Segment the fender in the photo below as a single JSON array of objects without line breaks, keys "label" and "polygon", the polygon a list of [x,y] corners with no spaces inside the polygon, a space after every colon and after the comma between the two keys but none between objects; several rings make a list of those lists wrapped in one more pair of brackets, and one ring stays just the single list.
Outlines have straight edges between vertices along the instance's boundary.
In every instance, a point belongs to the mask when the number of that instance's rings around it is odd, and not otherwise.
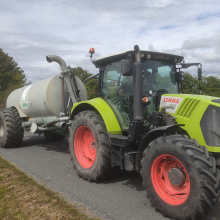
[{"label": "fender", "polygon": [[[138,157],[139,165],[138,170],[140,170],[140,162],[143,156],[143,153],[146,148],[147,148],[148,144],[157,138],[162,136],[169,130],[175,130],[181,126],[186,126],[182,124],[178,124],[176,125],[169,125],[156,128],[148,132],[142,139],[140,143],[140,146],[138,152]],[[182,130],[185,134],[186,132]]]},{"label": "fender", "polygon": [[73,120],[74,118],[79,112],[88,110],[95,111],[101,116],[104,121],[105,125],[107,129],[108,133],[113,134],[122,134],[121,128],[119,124],[118,120],[115,115],[115,114],[111,108],[104,99],[100,98],[96,98],[91,100],[83,101],[78,103],[74,103],[71,111],[71,115],[70,119]]}]

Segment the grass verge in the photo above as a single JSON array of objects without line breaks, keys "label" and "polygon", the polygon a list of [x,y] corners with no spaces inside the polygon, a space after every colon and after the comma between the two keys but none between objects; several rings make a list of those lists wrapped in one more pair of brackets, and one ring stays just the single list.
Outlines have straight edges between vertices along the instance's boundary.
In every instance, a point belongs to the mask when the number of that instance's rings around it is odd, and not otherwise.
[{"label": "grass verge", "polygon": [[85,214],[78,210],[74,205],[67,202],[56,193],[39,184],[30,177],[0,156],[0,219],[6,220],[21,219],[36,219],[47,220],[51,219],[56,220],[56,219],[81,220],[99,220],[96,218],[90,218]]}]

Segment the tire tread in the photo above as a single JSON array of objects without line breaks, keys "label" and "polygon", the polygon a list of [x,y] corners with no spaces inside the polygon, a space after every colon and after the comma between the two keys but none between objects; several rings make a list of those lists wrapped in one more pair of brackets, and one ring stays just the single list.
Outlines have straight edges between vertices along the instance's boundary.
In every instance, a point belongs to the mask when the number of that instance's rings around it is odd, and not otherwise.
[{"label": "tire tread", "polygon": [[[107,178],[111,175],[112,171],[111,166],[111,148],[110,141],[106,127],[104,122],[100,115],[93,111],[87,110],[89,111],[85,111],[81,112],[74,117],[74,120],[70,129],[69,144],[70,153],[74,168],[77,172],[80,177],[91,182],[92,181],[98,181],[103,180]],[[100,154],[102,158],[100,161],[100,163],[97,168],[96,168],[92,171],[90,173],[86,171],[80,166],[76,158],[73,147],[74,145],[74,133],[76,130],[79,122],[86,121],[84,120],[90,121],[93,125],[94,128],[99,136],[100,146],[99,145],[100,150]]]},{"label": "tire tread", "polygon": [[[200,146],[196,140],[187,139],[180,135],[172,135],[165,137],[160,137],[153,141],[148,146],[145,150],[143,154],[144,155],[141,161],[142,168],[140,173],[143,178],[143,186],[147,191],[147,197],[151,200],[152,206],[164,215],[176,220],[179,219],[197,219],[205,215],[208,211],[210,209],[218,202],[220,193],[220,171],[216,167],[216,163],[214,157],[210,156],[205,146]],[[175,217],[175,218],[161,208],[155,201],[151,196],[147,188],[147,177],[146,179],[147,166],[144,166],[148,159],[149,152],[153,152],[157,150],[158,143],[164,143],[164,145],[172,143],[176,145],[178,151],[188,157],[190,161],[196,168],[200,177],[200,186],[202,190],[200,197],[200,201],[197,202],[198,206],[191,215],[183,218],[179,217]]]},{"label": "tire tread", "polygon": [[2,138],[0,138],[0,146],[3,148],[9,148],[19,146],[22,142],[23,140],[24,130],[22,126],[22,121],[16,108],[13,107],[11,108],[2,109],[0,113],[0,120],[2,120],[5,126],[5,132]]}]

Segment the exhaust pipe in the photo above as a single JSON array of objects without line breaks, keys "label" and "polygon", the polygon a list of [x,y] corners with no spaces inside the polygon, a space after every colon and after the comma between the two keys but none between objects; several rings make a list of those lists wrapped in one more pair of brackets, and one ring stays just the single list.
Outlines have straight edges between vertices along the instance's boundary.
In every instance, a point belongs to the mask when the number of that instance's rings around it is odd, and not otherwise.
[{"label": "exhaust pipe", "polygon": [[143,104],[142,100],[143,96],[143,75],[142,68],[143,70],[143,65],[141,62],[141,53],[138,45],[135,45],[134,47],[135,53],[135,57],[136,61],[134,64],[133,84],[133,88],[134,106],[134,121],[143,121]]},{"label": "exhaust pipe", "polygon": [[133,105],[134,115],[133,119],[130,123],[128,131],[128,141],[132,142],[139,143],[141,139],[140,135],[143,128],[143,104],[142,100],[143,94],[143,75],[142,68],[143,70],[143,65],[141,62],[141,52],[138,45],[134,45],[135,57],[135,61],[136,61],[133,65],[133,101],[134,99]]}]

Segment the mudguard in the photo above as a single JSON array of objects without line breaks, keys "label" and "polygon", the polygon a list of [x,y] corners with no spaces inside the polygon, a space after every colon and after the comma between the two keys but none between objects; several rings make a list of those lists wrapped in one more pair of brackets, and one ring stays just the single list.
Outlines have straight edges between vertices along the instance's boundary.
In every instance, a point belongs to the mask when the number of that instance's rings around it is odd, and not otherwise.
[{"label": "mudguard", "polygon": [[140,146],[138,152],[138,159],[140,163],[140,159],[141,160],[143,156],[143,152],[147,147],[149,143],[159,137],[164,135],[168,130],[175,130],[175,129],[180,127],[181,126],[185,126],[182,124],[179,124],[175,125],[169,125],[156,128],[148,132],[142,139],[140,143]]},{"label": "mudguard", "polygon": [[95,98],[95,99],[84,101],[78,103],[74,103],[71,111],[71,115],[70,119],[73,120],[75,115],[82,111],[90,110],[98,112],[104,121],[105,124],[107,129],[108,133],[113,134],[122,134],[121,128],[119,124],[118,120],[115,115],[115,114],[111,108],[104,99],[100,98]]}]

